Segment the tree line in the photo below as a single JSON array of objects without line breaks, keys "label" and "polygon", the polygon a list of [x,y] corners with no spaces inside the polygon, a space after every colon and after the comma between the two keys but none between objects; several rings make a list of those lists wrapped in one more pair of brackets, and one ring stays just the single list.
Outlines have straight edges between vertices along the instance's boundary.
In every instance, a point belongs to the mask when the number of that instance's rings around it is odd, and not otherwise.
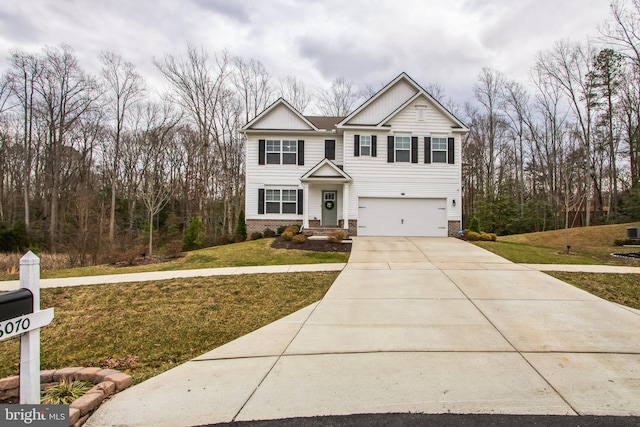
[{"label": "tree line", "polygon": [[47,46],[36,54],[17,49],[10,54],[10,66],[0,79],[0,251],[22,250],[29,246],[69,254],[74,266],[102,262],[129,252],[134,256],[161,251],[172,251],[233,241],[237,219],[243,216],[244,188],[244,139],[237,131],[280,96],[288,100],[300,111],[305,111],[313,99],[320,113],[347,113],[362,96],[346,79],[337,78],[330,88],[331,96],[312,94],[297,77],[289,76],[276,81],[259,61],[233,56],[224,51],[211,56],[204,50],[190,45],[183,56],[167,55],[153,62],[166,80],[168,89],[158,97],[151,92],[132,63],[112,52],[100,52],[100,75],[92,75],[83,70],[71,46],[62,45],[54,47]]},{"label": "tree line", "polygon": [[[101,71],[93,76],[82,68],[71,46],[45,47],[36,53],[16,50],[10,54],[9,67],[0,79],[0,251],[37,247],[67,253],[75,266],[105,261],[128,252],[153,254],[233,241],[237,220],[243,216],[244,186],[244,139],[237,131],[281,95],[302,113],[312,106],[319,115],[345,116],[376,91],[370,86],[358,88],[344,78],[336,78],[329,87],[313,93],[296,76],[274,79],[259,61],[234,56],[225,51],[212,54],[190,45],[182,56],[166,55],[153,62],[164,77],[167,89],[159,97],[150,91],[135,66],[114,52],[100,52]],[[561,42],[537,56],[530,82],[517,82],[491,68],[483,68],[473,89],[474,99],[462,105],[455,104],[436,83],[425,88],[471,127],[463,145],[463,208],[465,225],[475,216],[483,230],[505,234],[640,219],[640,0],[612,2],[610,20],[601,26],[597,38],[586,43]]]},{"label": "tree line", "polygon": [[600,26],[598,35],[584,43],[558,41],[552,48],[537,54],[528,87],[491,68],[483,68],[473,89],[475,102],[464,105],[464,116],[471,128],[463,150],[464,208],[466,223],[475,216],[483,229],[501,234],[515,233],[617,222],[640,221],[640,0],[614,1],[611,5],[611,19]]}]

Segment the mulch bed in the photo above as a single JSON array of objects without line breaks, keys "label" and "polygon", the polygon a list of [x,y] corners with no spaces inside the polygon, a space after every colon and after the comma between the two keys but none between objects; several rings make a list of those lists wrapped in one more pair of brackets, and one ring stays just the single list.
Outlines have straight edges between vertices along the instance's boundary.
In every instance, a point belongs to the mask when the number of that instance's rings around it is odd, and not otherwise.
[{"label": "mulch bed", "polygon": [[322,252],[342,252],[347,253],[351,251],[352,243],[333,243],[326,240],[311,240],[307,238],[304,243],[295,243],[291,241],[286,241],[280,237],[276,237],[272,244],[272,247],[278,249],[295,249]]}]

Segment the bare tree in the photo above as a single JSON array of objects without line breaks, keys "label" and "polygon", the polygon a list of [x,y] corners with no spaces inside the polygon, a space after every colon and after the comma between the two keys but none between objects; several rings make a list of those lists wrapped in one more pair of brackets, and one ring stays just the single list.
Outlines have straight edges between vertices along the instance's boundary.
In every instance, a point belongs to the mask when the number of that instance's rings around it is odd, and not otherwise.
[{"label": "bare tree", "polygon": [[232,61],[235,69],[231,74],[232,81],[242,100],[244,101],[245,123],[247,123],[267,107],[272,100],[273,92],[270,81],[270,75],[262,64],[258,60],[251,59],[247,62],[240,57],[235,57]]},{"label": "bare tree", "polygon": [[122,134],[126,116],[130,107],[141,99],[144,93],[144,83],[142,77],[135,69],[133,64],[124,60],[120,55],[104,51],[99,54],[102,65],[101,73],[107,88],[109,99],[108,107],[113,118],[114,129],[113,134],[111,178],[111,200],[109,222],[109,240],[113,245],[115,236],[116,187],[118,178],[118,171],[120,159],[120,149]]},{"label": "bare tree", "polygon": [[63,150],[67,142],[67,134],[79,119],[89,110],[100,95],[97,91],[96,81],[82,71],[70,46],[63,45],[56,48],[46,47],[42,54],[43,68],[41,73],[36,81],[35,90],[42,97],[48,130],[48,136],[49,163],[48,170],[50,187],[49,196],[50,200],[49,215],[49,239],[51,244],[55,244],[57,240],[59,223],[59,205],[61,178],[61,166]]},{"label": "bare tree", "polygon": [[311,95],[307,90],[303,82],[294,76],[287,76],[279,80],[279,88],[280,96],[292,105],[300,113],[304,114],[311,100]]},{"label": "bare tree", "polygon": [[317,105],[321,114],[328,116],[333,116],[342,117],[348,115],[353,109],[359,97],[358,92],[350,81],[348,81],[343,77],[337,77],[332,83],[328,90],[320,91],[317,96]]},{"label": "bare tree", "polygon": [[594,116],[595,112],[593,80],[588,76],[593,70],[593,59],[596,55],[592,45],[571,44],[565,41],[557,43],[553,49],[538,55],[536,66],[539,71],[557,82],[564,92],[571,106],[577,122],[577,131],[584,149],[584,153],[587,157],[587,174],[588,180],[585,204],[585,225],[590,225],[591,217],[593,194],[592,188],[595,188],[596,193],[601,201],[601,188],[596,167],[596,159],[594,147]]}]

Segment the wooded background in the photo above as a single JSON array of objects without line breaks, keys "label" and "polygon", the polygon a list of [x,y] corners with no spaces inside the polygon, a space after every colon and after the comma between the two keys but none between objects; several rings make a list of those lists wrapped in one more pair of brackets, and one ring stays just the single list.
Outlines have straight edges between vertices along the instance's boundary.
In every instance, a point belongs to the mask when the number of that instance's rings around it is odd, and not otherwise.
[{"label": "wooded background", "polygon": [[[71,46],[44,47],[36,54],[15,49],[0,82],[0,251],[34,248],[67,253],[73,266],[109,261],[128,253],[166,252],[232,241],[244,202],[244,139],[237,131],[281,95],[302,113],[344,116],[377,91],[370,86],[359,88],[343,78],[336,78],[330,87],[312,92],[294,75],[275,80],[259,61],[189,46],[183,56],[168,55],[155,61],[169,88],[161,97],[149,90],[134,66],[116,53],[100,52],[101,74],[93,76],[83,70]],[[560,41],[537,55],[530,81],[518,82],[489,67],[482,69],[473,88],[474,98],[463,104],[454,103],[436,83],[424,87],[472,129],[463,144],[463,209],[465,226],[475,215],[482,230],[506,234],[606,223],[640,220],[640,0],[614,1],[610,18],[587,43]]]}]

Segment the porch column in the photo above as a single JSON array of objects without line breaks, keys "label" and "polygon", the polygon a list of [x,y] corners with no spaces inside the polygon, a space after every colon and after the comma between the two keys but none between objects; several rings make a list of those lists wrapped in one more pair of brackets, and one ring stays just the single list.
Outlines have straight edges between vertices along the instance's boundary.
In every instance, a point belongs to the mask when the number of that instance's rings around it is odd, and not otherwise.
[{"label": "porch column", "polygon": [[343,229],[348,230],[349,228],[349,183],[343,183],[343,192],[342,190],[343,198],[342,204],[343,208]]},{"label": "porch column", "polygon": [[303,183],[303,228],[305,229],[309,228],[309,184],[307,183]]}]

